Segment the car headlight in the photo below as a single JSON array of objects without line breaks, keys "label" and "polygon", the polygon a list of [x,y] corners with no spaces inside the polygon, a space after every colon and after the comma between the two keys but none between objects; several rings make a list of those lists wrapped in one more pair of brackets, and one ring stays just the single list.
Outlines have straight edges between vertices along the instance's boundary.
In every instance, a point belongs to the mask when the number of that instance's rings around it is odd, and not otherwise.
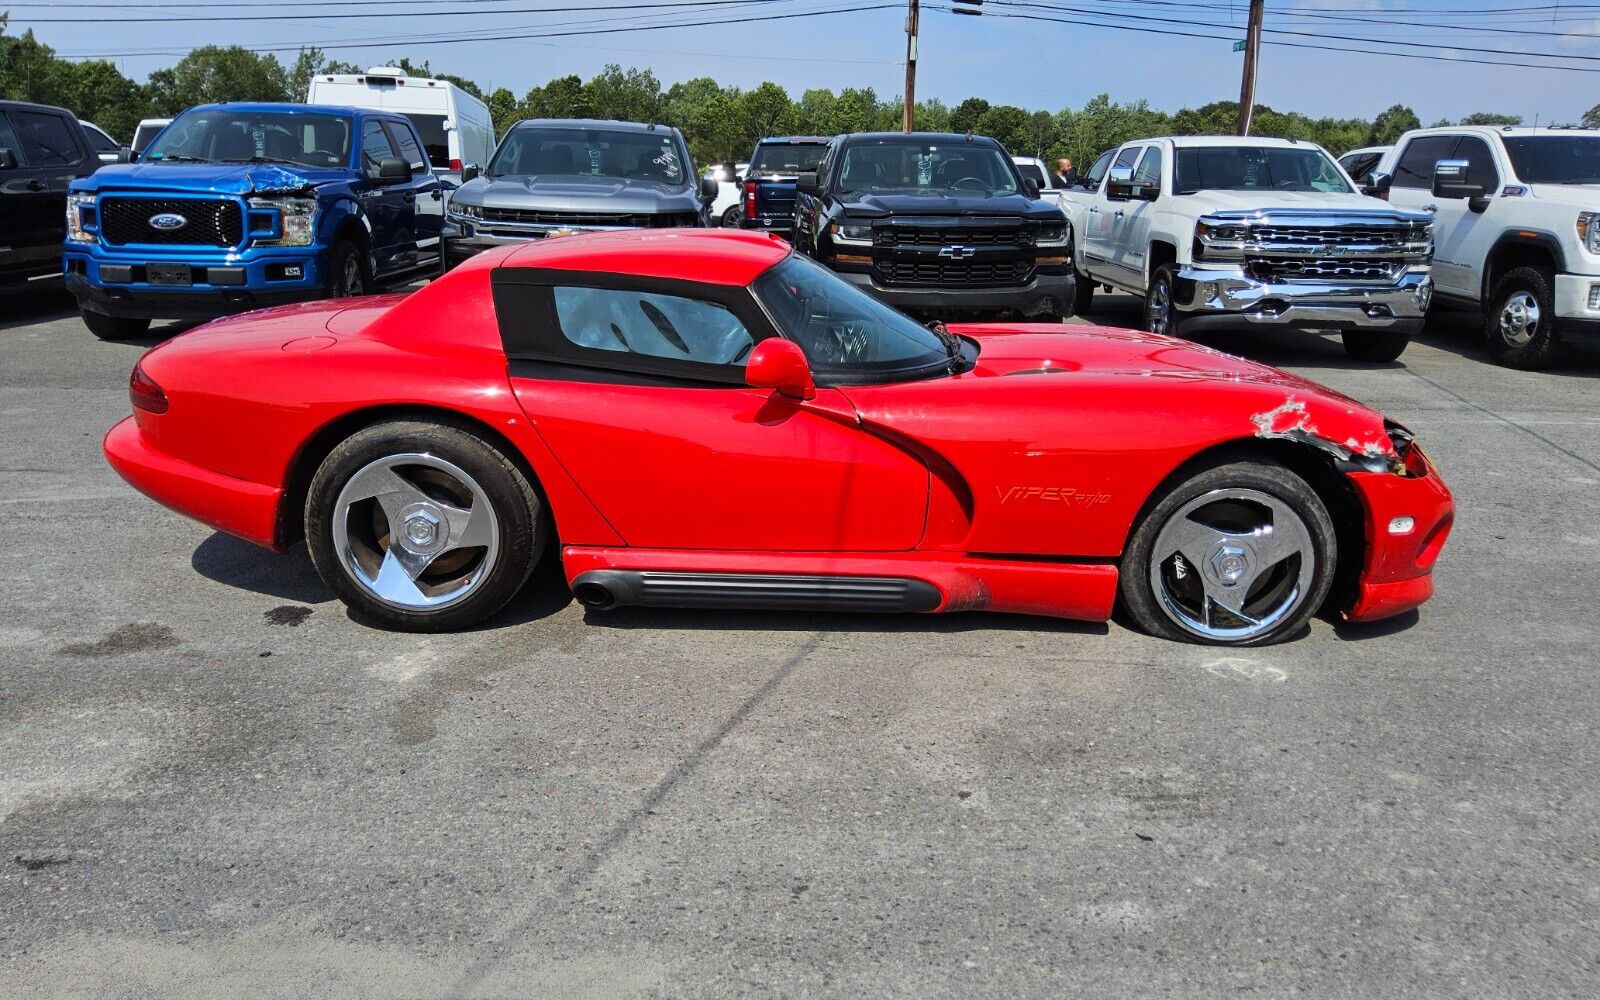
[{"label": "car headlight", "polygon": [[481,220],[484,216],[482,205],[458,202],[452,199],[449,209],[449,214],[462,218],[472,220]]},{"label": "car headlight", "polygon": [[1195,248],[1197,258],[1223,259],[1241,259],[1244,254],[1244,245],[1248,235],[1246,228],[1240,225],[1202,220],[1197,223],[1195,231]]},{"label": "car headlight", "polygon": [[1040,247],[1061,247],[1067,245],[1071,226],[1065,223],[1060,225],[1047,225],[1039,228],[1036,245]]},{"label": "car headlight", "polygon": [[97,232],[92,232],[85,228],[86,223],[91,224],[98,228],[96,195],[91,193],[70,193],[67,198],[66,213],[66,223],[67,239],[76,242],[91,243],[97,241]]},{"label": "car headlight", "polygon": [[858,246],[872,246],[872,228],[870,224],[840,224],[836,223],[829,226],[829,232],[834,242],[841,245]]},{"label": "car headlight", "polygon": [[1576,226],[1580,242],[1590,254],[1600,254],[1600,212],[1581,212],[1577,218]]},{"label": "car headlight", "polygon": [[279,236],[252,236],[252,242],[259,246],[308,246],[313,242],[315,216],[318,206],[317,199],[301,197],[279,197],[275,198],[251,198],[248,203],[252,214],[277,213]]}]

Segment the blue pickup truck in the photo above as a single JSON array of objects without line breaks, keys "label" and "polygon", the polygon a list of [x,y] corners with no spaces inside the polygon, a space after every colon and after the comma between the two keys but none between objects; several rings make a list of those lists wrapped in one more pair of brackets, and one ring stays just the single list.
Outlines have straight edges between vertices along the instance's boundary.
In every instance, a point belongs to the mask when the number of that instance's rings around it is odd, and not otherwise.
[{"label": "blue pickup truck", "polygon": [[742,228],[769,231],[788,236],[793,232],[797,177],[802,173],[816,172],[830,140],[825,137],[768,137],[758,142],[746,173],[741,197],[743,211]]},{"label": "blue pickup truck", "polygon": [[444,196],[441,181],[433,174],[414,126],[401,114],[368,110],[286,104],[227,104],[191,108],[168,125],[130,165],[109,165],[70,185],[63,259],[65,279],[91,332],[105,340],[140,336],[155,318],[209,318],[287,302],[364,293],[440,271]]}]

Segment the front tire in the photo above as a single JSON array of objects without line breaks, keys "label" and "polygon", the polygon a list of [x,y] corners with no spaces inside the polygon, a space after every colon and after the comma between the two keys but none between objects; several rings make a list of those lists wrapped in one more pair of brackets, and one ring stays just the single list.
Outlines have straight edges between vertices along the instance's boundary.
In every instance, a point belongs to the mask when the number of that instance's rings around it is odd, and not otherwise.
[{"label": "front tire", "polygon": [[79,312],[87,328],[101,341],[121,341],[137,338],[146,334],[151,323],[151,319],[113,316],[84,309]]},{"label": "front tire", "polygon": [[1537,370],[1551,367],[1560,360],[1562,344],[1554,335],[1554,274],[1548,269],[1530,266],[1513,269],[1497,285],[1485,314],[1485,335],[1490,355],[1499,363],[1516,369]]},{"label": "front tire", "polygon": [[341,240],[335,243],[328,256],[324,287],[325,298],[355,297],[367,294],[370,289],[366,266],[356,245],[346,240]]},{"label": "front tire", "polygon": [[1392,362],[1400,356],[1408,345],[1410,338],[1409,334],[1400,334],[1362,330],[1351,330],[1342,332],[1342,341],[1348,355],[1354,359],[1366,362]]},{"label": "front tire", "polygon": [[1073,310],[1073,315],[1084,316],[1091,309],[1096,289],[1096,283],[1082,272],[1075,274],[1075,284]]},{"label": "front tire", "polygon": [[1172,336],[1176,327],[1173,298],[1176,279],[1176,268],[1170,264],[1159,267],[1152,277],[1146,293],[1142,328],[1149,332]]},{"label": "front tire", "polygon": [[1169,490],[1137,525],[1122,563],[1119,588],[1123,605],[1137,626],[1152,635],[1179,641],[1222,646],[1256,646],[1277,643],[1295,634],[1326,599],[1335,572],[1337,553],[1335,530],[1324,503],[1304,480],[1282,466],[1267,461],[1246,460],[1210,466]]},{"label": "front tire", "polygon": [[398,421],[364,428],[336,447],[318,468],[307,493],[304,530],[312,560],[323,581],[360,617],[383,628],[416,632],[444,632],[471,626],[498,612],[521,589],[544,551],[548,533],[540,496],[512,459],[469,427],[448,422]]}]

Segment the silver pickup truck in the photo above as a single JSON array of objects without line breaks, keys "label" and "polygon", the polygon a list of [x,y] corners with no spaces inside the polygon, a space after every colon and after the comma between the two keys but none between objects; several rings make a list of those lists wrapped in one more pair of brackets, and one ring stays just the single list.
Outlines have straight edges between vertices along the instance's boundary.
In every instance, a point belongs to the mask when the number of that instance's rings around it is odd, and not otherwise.
[{"label": "silver pickup truck", "polygon": [[1432,215],[1403,210],[1361,193],[1327,152],[1312,143],[1251,137],[1168,137],[1128,142],[1090,170],[1097,185],[1060,191],[1060,201],[1073,226],[1078,312],[1085,311],[1097,286],[1119,288],[1145,297],[1144,328],[1179,335],[1207,329],[1250,327],[1339,331],[1349,355],[1364,361],[1389,361],[1398,357],[1421,326],[1431,298]]}]

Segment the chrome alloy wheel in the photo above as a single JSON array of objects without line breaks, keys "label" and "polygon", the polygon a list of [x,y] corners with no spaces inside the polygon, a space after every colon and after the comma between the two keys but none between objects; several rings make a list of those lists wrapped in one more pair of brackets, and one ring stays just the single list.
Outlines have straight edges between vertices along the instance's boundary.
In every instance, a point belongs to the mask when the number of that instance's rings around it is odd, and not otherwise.
[{"label": "chrome alloy wheel", "polygon": [[1185,504],[1166,521],[1157,536],[1150,561],[1150,583],[1158,605],[1170,620],[1188,632],[1211,640],[1244,641],[1266,634],[1296,610],[1313,584],[1316,556],[1310,532],[1303,520],[1283,500],[1247,487],[1213,490]]},{"label": "chrome alloy wheel", "polygon": [[1499,328],[1502,338],[1509,344],[1519,346],[1529,343],[1538,334],[1541,312],[1537,299],[1528,291],[1515,291],[1506,299],[1499,316]]},{"label": "chrome alloy wheel", "polygon": [[1162,334],[1170,333],[1171,314],[1172,310],[1170,282],[1159,279],[1150,290],[1149,301],[1147,307],[1147,327],[1150,332]]},{"label": "chrome alloy wheel", "polygon": [[467,598],[487,577],[499,553],[500,529],[498,518],[483,488],[460,467],[430,454],[410,453],[388,456],[369,463],[350,478],[336,499],[332,521],[333,542],[343,570],[359,585],[385,604],[407,611],[435,610]]}]

